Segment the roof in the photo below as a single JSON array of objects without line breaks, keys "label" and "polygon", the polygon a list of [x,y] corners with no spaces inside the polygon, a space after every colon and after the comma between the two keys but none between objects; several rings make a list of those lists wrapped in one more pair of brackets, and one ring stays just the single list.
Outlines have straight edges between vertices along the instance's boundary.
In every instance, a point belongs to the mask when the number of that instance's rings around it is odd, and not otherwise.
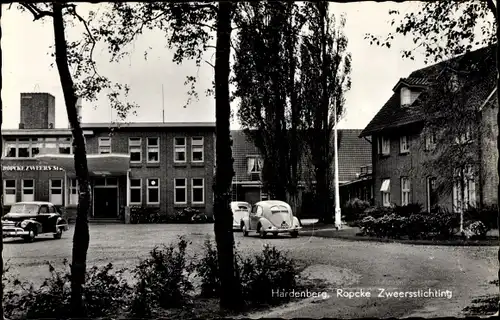
[{"label": "roof", "polygon": [[[371,165],[372,161],[372,156],[371,143],[364,139],[359,137],[362,129],[338,129],[339,147],[339,181],[350,181],[356,179],[361,166]],[[232,149],[232,153],[234,161],[233,166],[235,173],[234,181],[249,181],[247,158],[253,156],[259,156],[260,152],[253,142],[249,140],[242,130],[232,130],[231,135],[233,142]],[[302,161],[303,172],[307,166],[310,166],[307,155],[304,155]]]},{"label": "roof", "polygon": [[[71,129],[62,129],[57,129],[2,129],[1,132],[3,136],[71,136],[72,134]],[[90,130],[83,130],[84,135],[91,135],[94,133]]]},{"label": "roof", "polygon": [[[403,108],[400,105],[400,95],[399,91],[395,91],[389,99],[360,134],[360,136],[368,136],[378,132],[407,125],[412,123],[423,122],[425,119],[424,109],[425,99],[432,95],[431,85],[434,80],[438,79],[444,70],[459,69],[482,63],[489,68],[476,79],[471,80],[478,82],[473,93],[469,93],[476,100],[486,100],[494,87],[494,80],[496,76],[496,65],[494,63],[485,62],[495,58],[496,46],[488,46],[448,60],[414,71],[406,78],[400,79],[394,88],[394,91],[402,85],[413,86],[420,86],[425,85],[427,87],[411,106]],[[456,66],[452,69],[450,65]]]},{"label": "roof", "polygon": [[118,122],[106,123],[82,123],[81,126],[84,129],[110,128],[184,128],[188,127],[199,128],[215,128],[215,122],[122,122],[124,123]]}]

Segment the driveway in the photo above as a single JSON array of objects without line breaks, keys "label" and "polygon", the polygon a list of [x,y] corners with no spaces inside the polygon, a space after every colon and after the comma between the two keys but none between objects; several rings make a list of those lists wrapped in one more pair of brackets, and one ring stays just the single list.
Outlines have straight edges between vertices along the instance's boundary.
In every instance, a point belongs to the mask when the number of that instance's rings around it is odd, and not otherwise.
[{"label": "driveway", "polygon": [[[239,232],[234,235],[240,253],[259,252],[265,242],[289,252],[291,256],[312,266],[312,275],[330,281],[329,298],[312,302],[306,299],[293,307],[282,307],[272,311],[254,315],[286,318],[309,317],[317,318],[326,317],[342,318],[423,316],[427,317],[459,315],[462,308],[468,305],[472,298],[496,290],[487,283],[497,277],[496,247],[447,247],[347,241],[306,236],[295,239],[284,237],[262,240],[256,237],[245,238]],[[176,241],[177,236],[184,235],[192,242],[189,248],[190,253],[202,253],[202,246],[205,239],[213,239],[213,225],[180,225],[172,224],[150,225],[96,224],[91,226],[91,238],[88,256],[88,266],[101,265],[111,262],[118,267],[134,267],[140,258],[145,258],[154,245]],[[49,271],[44,262],[51,261],[60,266],[64,258],[71,259],[72,233],[72,229],[60,240],[53,240],[48,235],[28,244],[13,240],[4,240],[4,259],[11,268],[9,273],[18,275],[20,279],[29,280],[39,284]],[[452,298],[378,298],[379,288],[389,292],[398,291],[406,292],[422,290],[448,290],[452,292]],[[371,297],[348,298],[337,296],[337,290],[348,292],[371,291]]]}]

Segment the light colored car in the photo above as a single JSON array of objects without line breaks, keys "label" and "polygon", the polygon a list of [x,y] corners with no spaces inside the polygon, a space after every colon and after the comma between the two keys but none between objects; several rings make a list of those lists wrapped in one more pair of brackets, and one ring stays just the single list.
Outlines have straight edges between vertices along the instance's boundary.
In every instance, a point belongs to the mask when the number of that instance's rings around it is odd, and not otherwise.
[{"label": "light colored car", "polygon": [[290,205],[285,202],[276,200],[267,200],[265,201],[260,201],[253,206],[248,217],[243,218],[243,222],[242,231],[244,236],[247,236],[250,231],[254,231],[258,233],[264,239],[269,232],[275,236],[281,233],[289,233],[293,238],[297,237],[301,228],[298,218],[294,216]]},{"label": "light colored car", "polygon": [[243,222],[242,222],[244,217],[248,217],[249,213],[251,209],[251,206],[248,202],[244,202],[236,201],[230,203],[233,216],[233,230],[242,230]]}]

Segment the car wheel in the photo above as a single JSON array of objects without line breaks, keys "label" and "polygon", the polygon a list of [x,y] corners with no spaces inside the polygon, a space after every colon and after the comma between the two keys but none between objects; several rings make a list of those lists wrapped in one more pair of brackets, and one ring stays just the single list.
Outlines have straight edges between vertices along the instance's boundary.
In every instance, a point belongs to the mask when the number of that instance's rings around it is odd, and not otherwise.
[{"label": "car wheel", "polygon": [[266,238],[267,233],[266,233],[262,227],[259,227],[258,231],[261,238]]},{"label": "car wheel", "polygon": [[54,237],[54,239],[61,239],[62,237],[63,232],[62,228],[58,228],[57,232],[53,234],[55,235],[53,235]]},{"label": "car wheel", "polygon": [[35,233],[33,229],[31,229],[27,232],[29,232],[29,235],[23,237],[24,241],[27,242],[33,242],[35,238]]},{"label": "car wheel", "polygon": [[291,237],[293,238],[297,238],[298,236],[298,231],[293,231],[291,232],[290,233]]},{"label": "car wheel", "polygon": [[243,223],[242,222],[241,229],[241,230],[243,234],[243,236],[246,236],[244,237],[248,236],[248,231],[245,224]]},{"label": "car wheel", "polygon": [[274,238],[278,237],[278,233],[276,232],[274,232],[273,235],[273,237],[276,237]]}]

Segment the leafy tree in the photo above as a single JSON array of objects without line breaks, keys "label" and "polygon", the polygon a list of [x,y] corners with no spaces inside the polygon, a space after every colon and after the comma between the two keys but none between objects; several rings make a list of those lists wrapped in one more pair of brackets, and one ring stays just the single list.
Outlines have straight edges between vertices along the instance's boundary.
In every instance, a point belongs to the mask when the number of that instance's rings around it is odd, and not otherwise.
[{"label": "leafy tree", "polygon": [[[215,218],[214,229],[217,246],[221,287],[220,306],[224,309],[239,309],[243,306],[238,277],[234,265],[232,222],[232,213],[230,209],[230,189],[233,175],[230,130],[230,94],[229,90],[230,58],[232,23],[236,4],[226,1],[219,2],[160,2],[138,3],[112,3],[96,29],[108,46],[113,61],[118,61],[129,53],[126,46],[134,41],[146,29],[157,29],[164,32],[170,48],[174,50],[173,61],[179,64],[187,60],[194,60],[199,67],[203,61],[203,55],[208,48],[215,48],[214,80],[216,107],[216,170],[214,186],[214,214]],[[190,84],[189,95],[193,98],[197,98],[196,85],[196,77],[190,75],[185,83]],[[215,47],[212,42],[215,38]]]},{"label": "leafy tree", "polygon": [[301,90],[299,97],[299,103],[303,109],[301,123],[303,130],[306,134],[304,140],[310,155],[310,160],[315,169],[316,191],[319,212],[321,212],[321,220],[325,222],[332,222],[333,218],[330,205],[331,183],[331,169],[335,149],[331,148],[333,131],[335,124],[335,119],[339,119],[343,111],[345,99],[345,94],[350,88],[351,55],[347,51],[347,39],[342,31],[346,21],[343,16],[337,24],[334,16],[330,14],[327,2],[319,2],[315,3],[306,3],[303,8],[303,13],[308,23],[302,39],[300,50],[300,70],[299,79]]},{"label": "leafy tree", "polygon": [[[98,93],[105,89],[112,89],[108,96],[112,106],[124,115],[136,106],[132,104],[124,104],[118,100],[121,89],[128,93],[128,88],[118,84],[113,84],[105,77],[98,74],[93,57],[93,50],[96,43],[85,19],[77,13],[75,4],[71,4],[59,2],[53,3],[35,3],[21,2],[18,7],[21,11],[29,11],[33,16],[35,21],[48,17],[52,18],[53,23],[55,50],[53,54],[58,70],[61,84],[63,91],[68,118],[72,130],[74,151],[75,170],[79,185],[79,197],[73,242],[71,270],[71,294],[72,312],[80,317],[83,313],[82,288],[85,281],[86,265],[86,260],[90,237],[89,232],[88,217],[91,211],[91,194],[90,181],[87,162],[85,140],[78,116],[76,106],[78,96],[91,100],[95,100]],[[81,22],[85,27],[87,32],[82,39],[68,44],[65,33],[66,27],[69,19]],[[73,76],[70,69],[73,68]],[[74,82],[74,77],[78,82]]]},{"label": "leafy tree", "polygon": [[300,157],[300,146],[297,135],[299,115],[295,83],[297,58],[294,52],[297,48],[298,34],[302,24],[296,2],[258,2],[241,4],[239,17],[234,70],[234,81],[236,88],[233,96],[239,99],[239,108],[238,115],[247,136],[255,143],[264,159],[263,182],[271,198],[280,200],[295,199],[297,194],[298,164]]}]

